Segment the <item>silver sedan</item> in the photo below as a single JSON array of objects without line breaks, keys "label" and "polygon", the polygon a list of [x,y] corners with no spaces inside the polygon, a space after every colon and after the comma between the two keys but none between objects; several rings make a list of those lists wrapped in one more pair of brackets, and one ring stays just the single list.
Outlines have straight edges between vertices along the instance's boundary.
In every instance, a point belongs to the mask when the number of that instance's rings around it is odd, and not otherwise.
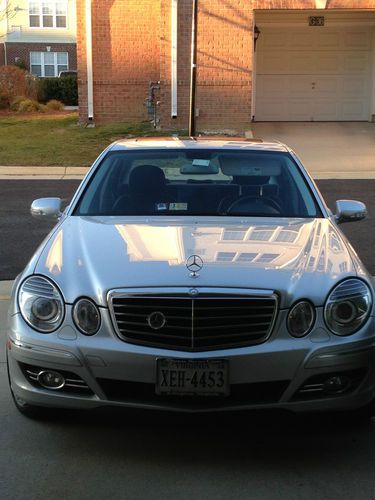
[{"label": "silver sedan", "polygon": [[34,217],[55,219],[57,223],[15,282],[9,315],[7,357],[11,391],[16,407],[31,418],[45,415],[52,408],[88,409],[103,406],[115,406],[190,412],[277,408],[296,412],[354,410],[372,416],[375,387],[374,366],[375,326],[372,279],[341,231],[338,224],[364,219],[367,210],[361,202],[339,200],[334,215],[326,206],[318,190],[292,150],[282,144],[242,139],[175,138],[167,139],[134,139],[115,143],[100,155],[63,212],[59,198],[38,199],[30,207]]}]

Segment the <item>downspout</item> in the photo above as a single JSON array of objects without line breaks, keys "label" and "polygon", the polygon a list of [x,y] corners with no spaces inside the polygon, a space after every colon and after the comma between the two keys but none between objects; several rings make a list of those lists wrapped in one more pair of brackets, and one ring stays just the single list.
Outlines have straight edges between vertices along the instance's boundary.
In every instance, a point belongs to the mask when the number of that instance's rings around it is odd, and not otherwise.
[{"label": "downspout", "polygon": [[188,136],[196,136],[196,118],[195,114],[196,110],[195,108],[196,96],[196,78],[197,56],[197,26],[198,18],[197,20],[198,10],[198,0],[193,0],[192,19],[191,47],[191,62],[190,85],[190,90],[189,121]]},{"label": "downspout", "polygon": [[93,86],[93,68],[92,45],[92,19],[91,0],[86,0],[86,42],[87,76],[87,95],[88,117],[88,123],[93,125],[94,113]]},{"label": "downspout", "polygon": [[178,0],[171,0],[171,115],[172,119],[177,119],[177,52],[178,30]]}]

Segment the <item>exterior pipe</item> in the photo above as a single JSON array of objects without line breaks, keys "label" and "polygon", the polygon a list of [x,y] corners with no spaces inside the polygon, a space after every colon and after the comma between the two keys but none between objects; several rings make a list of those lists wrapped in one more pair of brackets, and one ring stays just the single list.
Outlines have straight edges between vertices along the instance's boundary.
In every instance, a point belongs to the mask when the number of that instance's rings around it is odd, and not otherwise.
[{"label": "exterior pipe", "polygon": [[92,46],[92,19],[91,0],[86,0],[86,42],[87,76],[87,91],[88,119],[89,123],[92,123],[94,118],[94,111],[93,88],[93,69]]},{"label": "exterior pipe", "polygon": [[173,119],[177,118],[177,52],[178,30],[178,0],[171,0],[171,116]]},{"label": "exterior pipe", "polygon": [[189,136],[196,136],[196,120],[195,111],[196,77],[197,49],[197,22],[198,0],[193,0],[192,23],[191,55],[191,67],[190,90],[190,105],[189,128]]}]

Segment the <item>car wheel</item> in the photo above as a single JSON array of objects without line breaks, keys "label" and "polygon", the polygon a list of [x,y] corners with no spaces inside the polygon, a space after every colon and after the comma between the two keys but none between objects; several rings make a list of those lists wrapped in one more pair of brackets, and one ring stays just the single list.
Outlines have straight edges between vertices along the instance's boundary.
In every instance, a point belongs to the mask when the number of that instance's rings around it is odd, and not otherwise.
[{"label": "car wheel", "polygon": [[16,395],[14,393],[11,387],[11,382],[9,369],[8,356],[7,359],[7,368],[9,387],[13,401],[18,411],[28,418],[35,419],[46,419],[50,418],[54,416],[54,410],[50,408],[43,407],[34,405],[27,403]]}]

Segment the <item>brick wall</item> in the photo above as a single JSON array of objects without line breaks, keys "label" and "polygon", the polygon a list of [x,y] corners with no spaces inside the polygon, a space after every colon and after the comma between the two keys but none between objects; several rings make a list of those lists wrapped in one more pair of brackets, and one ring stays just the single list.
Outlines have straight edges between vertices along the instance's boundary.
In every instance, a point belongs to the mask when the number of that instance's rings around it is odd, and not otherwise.
[{"label": "brick wall", "polygon": [[[149,80],[161,81],[159,116],[163,129],[187,129],[189,114],[190,47],[191,39],[191,0],[178,0],[178,119],[171,119],[171,39],[171,0],[92,0],[93,32],[94,100],[95,122],[147,120],[147,114],[144,102],[147,96]],[[197,92],[196,106],[199,110],[197,121],[198,130],[214,129],[219,130],[226,129],[247,130],[251,120],[252,65],[253,42],[252,37],[253,9],[316,9],[316,0],[199,0]],[[86,59],[85,38],[85,0],[77,0],[78,24],[78,55],[80,110],[81,121],[87,121]],[[327,0],[327,8],[375,8],[375,0]]]},{"label": "brick wall", "polygon": [[67,52],[68,54],[69,69],[73,70],[77,70],[77,59],[76,44],[62,44],[50,43],[46,44],[28,43],[7,43],[7,60],[9,65],[14,64],[19,57],[26,65],[27,69],[30,69],[30,52],[34,51],[37,52],[47,52],[47,46],[51,47],[50,52]]},{"label": "brick wall", "polygon": [[[197,80],[196,103],[199,113],[197,120],[197,129],[202,130],[211,128],[220,129],[245,129],[251,118],[252,31],[253,13],[249,0],[238,0],[234,3],[217,0],[199,0],[197,38]],[[178,117],[175,121],[170,118],[170,21],[169,16],[170,4],[169,0],[162,0],[164,7],[164,14],[161,76],[162,85],[161,102],[161,116],[163,128],[186,128],[189,103],[190,60],[191,54],[190,42],[191,38],[191,0],[179,0],[178,76]]]},{"label": "brick wall", "polygon": [[5,60],[4,45],[3,43],[0,43],[0,66],[1,66],[5,64]]},{"label": "brick wall", "polygon": [[[147,112],[144,103],[147,97],[149,81],[159,80],[160,74],[160,0],[94,0],[92,4],[93,48],[94,107],[95,113],[95,122],[108,121],[130,121],[147,119]],[[79,77],[81,112],[81,121],[85,121],[87,116],[86,76],[85,21],[85,4],[84,0],[77,0],[78,18],[78,41]]]}]

